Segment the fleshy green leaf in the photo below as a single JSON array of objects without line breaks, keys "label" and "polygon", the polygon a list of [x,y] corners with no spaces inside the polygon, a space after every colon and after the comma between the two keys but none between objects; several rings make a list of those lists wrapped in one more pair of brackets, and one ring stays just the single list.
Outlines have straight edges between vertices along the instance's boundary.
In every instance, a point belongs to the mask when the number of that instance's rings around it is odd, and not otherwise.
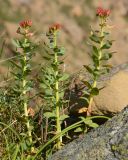
[{"label": "fleshy green leaf", "polygon": [[109,60],[112,56],[112,54],[110,53],[106,53],[102,56],[101,60]]},{"label": "fleshy green leaf", "polygon": [[59,56],[63,56],[65,52],[65,48],[64,50],[63,46],[57,54]]},{"label": "fleshy green leaf", "polygon": [[14,39],[12,39],[12,43],[16,48],[20,48],[21,46],[19,41]]},{"label": "fleshy green leaf", "polygon": [[79,127],[75,129],[74,132],[77,133],[78,132],[82,132],[83,131],[81,127]]},{"label": "fleshy green leaf", "polygon": [[89,89],[92,88],[91,84],[87,81],[82,81],[86,87],[87,86]]},{"label": "fleshy green leaf", "polygon": [[100,48],[103,49],[107,49],[111,48],[113,40],[111,41],[107,40],[107,42]]},{"label": "fleshy green leaf", "polygon": [[60,121],[63,121],[70,116],[64,114],[60,116]]},{"label": "fleshy green leaf", "polygon": [[62,98],[64,97],[64,91],[63,91],[59,93],[59,97]]},{"label": "fleshy green leaf", "polygon": [[91,118],[80,117],[84,122],[84,123],[90,127],[95,128],[99,126],[98,124],[93,122]]},{"label": "fleshy green leaf", "polygon": [[42,57],[46,60],[51,60],[51,57],[45,56]]},{"label": "fleshy green leaf", "polygon": [[89,73],[93,73],[93,69],[90,67],[86,65],[84,65],[84,66]]},{"label": "fleshy green leaf", "polygon": [[100,38],[96,35],[93,33],[90,37],[90,38],[93,42],[100,43]]},{"label": "fleshy green leaf", "polygon": [[93,122],[92,120],[89,120],[84,123],[90,127],[95,128],[97,128],[99,125],[98,124]]},{"label": "fleshy green leaf", "polygon": [[86,101],[88,103],[89,103],[89,99],[86,97],[80,97],[80,99],[82,99]]},{"label": "fleshy green leaf", "polygon": [[20,66],[14,62],[15,61],[10,60],[11,64],[12,64],[17,68],[22,69],[21,66]]},{"label": "fleshy green leaf", "polygon": [[93,46],[93,52],[96,53],[94,54],[98,56],[99,52],[98,48],[95,46]]},{"label": "fleshy green leaf", "polygon": [[45,112],[44,115],[45,117],[50,118],[56,117],[56,114],[53,112]]},{"label": "fleshy green leaf", "polygon": [[69,75],[65,73],[66,74],[62,74],[64,75],[60,78],[59,79],[60,81],[64,81],[68,79],[69,77]]},{"label": "fleshy green leaf", "polygon": [[94,96],[99,94],[99,89],[95,87],[96,88],[92,88],[91,93],[91,95],[95,95]]},{"label": "fleshy green leaf", "polygon": [[103,32],[104,36],[109,35],[111,33],[107,32]]},{"label": "fleshy green leaf", "polygon": [[45,92],[46,95],[52,95],[52,90],[50,89],[46,89]]}]

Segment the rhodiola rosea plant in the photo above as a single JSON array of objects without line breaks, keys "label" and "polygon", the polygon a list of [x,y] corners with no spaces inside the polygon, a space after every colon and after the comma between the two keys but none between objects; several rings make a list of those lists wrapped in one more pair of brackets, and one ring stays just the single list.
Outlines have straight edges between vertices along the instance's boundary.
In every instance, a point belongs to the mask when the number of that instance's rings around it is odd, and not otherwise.
[{"label": "rhodiola rosea plant", "polygon": [[13,44],[15,45],[16,49],[15,53],[16,55],[11,61],[10,59],[11,65],[11,72],[13,80],[13,81],[8,88],[7,93],[5,96],[5,100],[7,100],[8,104],[11,105],[12,109],[14,113],[12,113],[12,121],[11,119],[9,126],[10,124],[11,128],[7,126],[6,130],[9,128],[15,136],[12,136],[13,138],[15,137],[15,144],[12,139],[12,144],[7,144],[8,146],[7,152],[4,153],[7,154],[3,157],[7,160],[10,156],[12,160],[13,159],[29,159],[30,155],[34,152],[34,146],[32,134],[32,129],[33,127],[31,122],[32,122],[31,118],[30,113],[31,108],[29,108],[29,102],[30,98],[29,93],[33,87],[33,85],[30,77],[31,69],[31,61],[32,59],[35,46],[31,41],[30,39],[33,34],[30,30],[30,29],[32,25],[32,21],[31,20],[27,20],[20,22],[19,25],[17,32],[22,37],[16,40],[13,40]]},{"label": "rhodiola rosea plant", "polygon": [[18,69],[17,74],[13,72],[12,72],[15,77],[16,80],[18,80],[18,85],[17,85],[20,93],[21,103],[21,104],[23,107],[26,124],[27,132],[28,135],[27,136],[29,140],[31,146],[32,144],[32,140],[31,127],[29,117],[29,111],[28,104],[29,100],[27,94],[31,89],[32,87],[31,80],[27,78],[30,74],[31,70],[31,61],[30,63],[32,56],[32,52],[34,48],[34,47],[30,41],[29,39],[32,35],[31,31],[30,33],[30,28],[32,25],[32,21],[28,20],[26,21],[20,22],[20,26],[17,31],[17,33],[23,36],[23,39],[21,40],[16,41],[16,43],[17,47],[22,49],[21,53],[19,53],[23,55],[17,60],[19,60],[19,64],[13,63],[16,67]]},{"label": "rhodiola rosea plant", "polygon": [[[61,24],[56,23],[49,27],[49,30],[46,35],[49,41],[49,44],[45,44],[45,47],[49,49],[49,53],[48,51],[43,58],[47,60],[47,65],[46,63],[44,67],[42,67],[42,78],[40,78],[40,85],[42,89],[43,97],[44,98],[46,102],[46,106],[47,112],[44,113],[44,116],[52,121],[51,128],[54,130],[50,130],[55,134],[61,133],[61,125],[65,118],[69,117],[63,113],[63,107],[66,102],[64,99],[64,94],[66,87],[66,85],[69,75],[63,72],[64,69],[63,68],[64,61],[63,63],[63,58],[65,50],[64,47],[61,47],[58,40],[58,37],[62,28]],[[56,145],[55,145],[57,149],[60,149],[62,144],[62,137],[60,136],[57,140]]]},{"label": "rhodiola rosea plant", "polygon": [[[110,10],[106,10],[102,8],[97,8],[97,16],[99,19],[99,31],[91,30],[90,39],[92,43],[92,65],[84,65],[89,74],[91,79],[88,81],[84,80],[83,83],[87,86],[83,93],[83,97],[88,103],[87,111],[85,117],[81,117],[80,116],[81,120],[67,127],[62,128],[62,123],[70,116],[64,114],[63,110],[65,107],[67,102],[64,97],[67,86],[69,75],[65,73],[63,68],[64,60],[64,48],[60,46],[59,41],[59,36],[62,26],[58,23],[51,26],[45,36],[48,38],[48,43],[45,43],[45,50],[49,49],[47,53],[42,53],[45,60],[47,60],[44,66],[41,66],[41,70],[39,74],[38,79],[39,88],[35,87],[39,89],[39,94],[36,96],[40,96],[43,100],[36,114],[31,117],[31,112],[33,111],[29,107],[29,102],[31,98],[29,94],[34,87],[33,83],[31,76],[32,67],[31,67],[34,49],[39,45],[33,45],[31,38],[34,35],[31,31],[32,21],[28,20],[22,21],[17,31],[21,38],[13,41],[16,47],[16,57],[11,62],[13,67],[11,70],[14,79],[13,84],[10,90],[11,98],[9,94],[4,94],[4,98],[0,102],[3,107],[6,99],[10,106],[9,111],[15,113],[13,117],[13,121],[9,121],[9,123],[4,122],[0,122],[0,125],[4,126],[0,132],[4,136],[5,142],[3,145],[5,149],[3,159],[10,160],[46,160],[51,154],[53,150],[54,152],[62,147],[65,143],[63,137],[68,131],[77,128],[79,131],[79,128],[94,128],[98,126],[97,124],[93,122],[93,119],[101,117],[99,116],[91,116],[91,109],[93,97],[97,95],[100,91],[97,86],[97,82],[102,74],[106,74],[109,70],[111,66],[106,63],[112,56],[112,52],[109,51],[112,45],[113,40],[109,40],[107,28],[107,19],[110,14]],[[38,114],[39,114],[44,118],[41,123],[35,122]],[[42,134],[38,134],[39,129],[39,123],[43,131]],[[39,113],[38,112],[43,108],[43,112]],[[45,137],[45,142],[40,141]],[[15,103],[15,108],[13,108],[13,103]],[[8,139],[12,137],[12,142]],[[7,133],[8,129],[11,136]],[[47,123],[44,123],[45,119]]]},{"label": "rhodiola rosea plant", "polygon": [[83,81],[83,82],[88,89],[84,91],[84,97],[81,98],[83,98],[87,101],[88,105],[87,110],[87,115],[91,115],[92,109],[92,107],[93,97],[99,94],[99,90],[97,87],[97,83],[99,79],[102,75],[108,73],[112,66],[108,64],[108,60],[112,57],[112,54],[115,53],[108,50],[111,48],[113,41],[114,40],[109,40],[109,34],[107,20],[110,15],[110,10],[108,9],[104,9],[100,7],[99,7],[96,14],[99,19],[99,30],[93,30],[92,28],[91,32],[90,39],[92,43],[91,45],[92,47],[92,52],[91,56],[93,63],[92,65],[84,65],[91,78],[90,81]]}]

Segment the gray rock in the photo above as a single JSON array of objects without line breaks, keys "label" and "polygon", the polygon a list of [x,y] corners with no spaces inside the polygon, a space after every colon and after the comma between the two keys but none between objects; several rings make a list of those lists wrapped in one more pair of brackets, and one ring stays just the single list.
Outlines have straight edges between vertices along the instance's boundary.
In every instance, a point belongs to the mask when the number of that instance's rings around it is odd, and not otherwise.
[{"label": "gray rock", "polygon": [[50,159],[51,160],[128,160],[128,105],[124,110],[110,120],[109,120],[103,125],[93,130],[82,138],[75,140],[64,147],[63,148],[63,149],[55,153]]}]

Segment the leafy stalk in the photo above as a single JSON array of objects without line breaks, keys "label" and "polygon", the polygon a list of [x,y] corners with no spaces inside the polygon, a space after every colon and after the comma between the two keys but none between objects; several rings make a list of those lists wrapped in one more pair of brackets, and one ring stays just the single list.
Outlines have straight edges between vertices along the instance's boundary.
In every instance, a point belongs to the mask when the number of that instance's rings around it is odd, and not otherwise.
[{"label": "leafy stalk", "polygon": [[[28,131],[28,135],[30,143],[31,145],[32,143],[32,137],[30,123],[28,117],[28,111],[27,96],[27,87],[26,87],[28,82],[27,81],[27,76],[26,78],[27,73],[26,75],[27,69],[27,57],[25,49],[26,50],[24,47],[23,59],[22,74],[23,72],[22,79],[22,83],[23,91],[22,89],[23,101],[24,113],[26,121],[26,126]],[[24,41],[26,44],[28,40],[25,38]]]},{"label": "leafy stalk", "polygon": [[92,44],[93,52],[92,56],[93,64],[92,66],[88,66],[84,65],[84,66],[91,76],[92,76],[91,83],[87,81],[84,81],[84,84],[87,85],[88,91],[87,89],[87,93],[86,91],[87,99],[86,97],[88,103],[87,114],[88,116],[91,115],[92,110],[92,106],[93,98],[94,96],[99,94],[99,90],[97,87],[97,82],[99,78],[102,74],[106,74],[106,72],[108,72],[110,68],[110,65],[106,65],[107,60],[108,60],[112,57],[112,53],[114,52],[106,52],[106,50],[111,48],[112,44],[112,40],[110,40],[106,39],[106,38],[109,33],[105,32],[107,17],[109,16],[110,12],[110,10],[105,10],[101,8],[98,8],[97,11],[97,15],[100,19],[100,24],[99,22],[100,30],[101,31],[93,31],[92,29],[91,33],[90,40],[94,43]]},{"label": "leafy stalk", "polygon": [[[61,110],[62,112],[62,107],[65,102],[64,101],[64,94],[67,78],[68,80],[68,75],[62,72],[62,67],[63,61],[59,58],[62,57],[64,54],[64,48],[59,46],[57,43],[57,39],[59,32],[60,26],[59,24],[55,24],[49,28],[49,33],[48,31],[47,36],[49,40],[49,44],[47,45],[45,44],[49,51],[46,56],[43,57],[48,61],[47,67],[43,67],[43,76],[44,77],[40,78],[42,88],[44,89],[43,94],[43,98],[44,98],[46,102],[46,107],[50,110],[48,111],[44,111],[44,117],[46,117],[50,120],[54,121],[55,125],[54,124],[53,129],[51,126],[50,131],[55,128],[55,131],[52,130],[52,132],[54,132],[57,134],[61,132],[61,125],[65,118],[69,117],[68,116],[63,114],[63,113],[60,114]],[[60,136],[56,141],[56,148],[59,149],[61,148],[62,140],[62,136]]]},{"label": "leafy stalk", "polygon": [[[16,84],[14,88],[13,88],[15,91],[19,96],[19,101],[23,107],[24,108],[19,110],[24,113],[24,119],[26,127],[27,133],[27,138],[29,142],[29,143],[31,147],[33,143],[32,140],[32,134],[30,122],[29,117],[29,111],[28,102],[29,100],[28,93],[31,89],[31,86],[32,84],[28,78],[30,75],[31,69],[31,65],[30,61],[32,57],[32,52],[34,48],[34,47],[30,41],[29,39],[32,35],[33,34],[29,30],[32,24],[32,22],[28,20],[29,21],[24,21],[20,23],[20,26],[17,31],[18,34],[22,35],[23,38],[20,40],[13,40],[13,42],[18,50],[18,48],[20,49],[20,53],[18,52],[16,53],[21,54],[21,57],[19,59],[15,59],[18,61],[16,63],[15,60],[11,61],[11,62],[15,68],[16,69],[14,73],[13,71],[12,73],[14,76]],[[32,151],[32,148],[31,149]]]},{"label": "leafy stalk", "polygon": [[[100,71],[101,63],[101,59],[103,54],[102,49],[103,44],[104,42],[103,41],[104,37],[103,39],[104,33],[104,26],[105,28],[104,22],[104,18],[101,17],[100,20],[101,21],[100,24],[100,35],[101,39],[99,43],[100,47],[98,53],[99,51],[98,55],[97,60],[98,58],[98,65],[95,65],[95,69],[96,71]],[[89,104],[88,108],[87,115],[90,115],[92,109],[91,108],[93,100],[93,95],[90,95]],[[97,75],[94,76],[94,81],[92,85],[92,89],[97,87]],[[95,64],[95,61],[94,62]]]}]

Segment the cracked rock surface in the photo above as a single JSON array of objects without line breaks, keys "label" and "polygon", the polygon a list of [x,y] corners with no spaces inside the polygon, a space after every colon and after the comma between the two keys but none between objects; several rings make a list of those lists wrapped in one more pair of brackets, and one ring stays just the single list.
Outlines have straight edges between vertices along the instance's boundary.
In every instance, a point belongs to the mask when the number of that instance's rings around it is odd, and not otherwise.
[{"label": "cracked rock surface", "polygon": [[63,147],[63,149],[55,153],[49,160],[128,160],[128,105],[124,110],[110,120],[109,120],[103,125],[93,130],[87,134],[82,138],[75,140],[67,145]]}]

